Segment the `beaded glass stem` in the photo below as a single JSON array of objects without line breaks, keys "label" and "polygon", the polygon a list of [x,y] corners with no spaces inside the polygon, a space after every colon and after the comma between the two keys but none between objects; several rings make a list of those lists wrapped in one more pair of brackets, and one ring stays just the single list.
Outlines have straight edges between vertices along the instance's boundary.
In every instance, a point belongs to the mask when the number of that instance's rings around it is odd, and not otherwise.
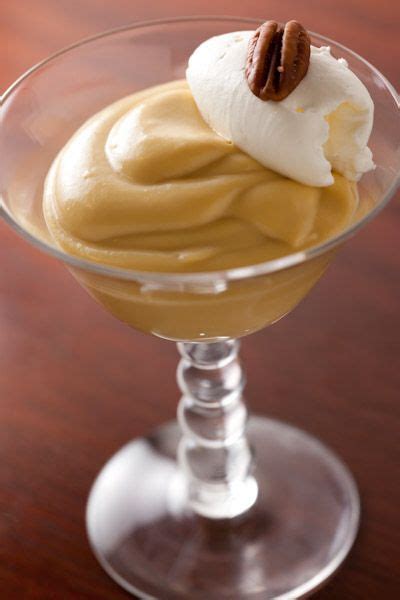
[{"label": "beaded glass stem", "polygon": [[179,447],[179,462],[188,480],[189,504],[199,514],[213,518],[229,518],[239,515],[253,505],[257,497],[257,484],[251,472],[252,454],[245,433],[247,417],[247,412],[242,393],[245,381],[238,355],[239,341],[230,340],[211,343],[178,343],[178,349],[182,357],[178,367],[177,376],[178,384],[182,392],[182,396],[178,409],[178,418],[183,434]]}]

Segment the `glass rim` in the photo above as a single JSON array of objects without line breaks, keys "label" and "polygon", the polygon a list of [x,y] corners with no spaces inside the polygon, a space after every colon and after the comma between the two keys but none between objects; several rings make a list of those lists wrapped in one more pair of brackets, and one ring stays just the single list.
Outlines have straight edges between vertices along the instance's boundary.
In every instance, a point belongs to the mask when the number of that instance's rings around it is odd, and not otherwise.
[{"label": "glass rim", "polygon": [[[400,184],[400,170],[381,201],[368,213],[352,226],[325,242],[298,252],[291,253],[280,258],[241,267],[220,270],[193,272],[169,272],[143,271],[112,266],[105,263],[98,263],[71,255],[37,237],[21,226],[4,204],[3,200],[0,196],[0,216],[23,238],[39,249],[72,267],[119,279],[138,281],[149,281],[163,283],[198,283],[217,280],[234,281],[274,273],[310,260],[330,251],[352,236],[379,213],[389,201]],[[205,21],[222,22],[227,21],[257,25],[263,23],[264,19],[224,15],[198,15],[145,20],[110,29],[82,39],[55,52],[32,66],[13,82],[0,97],[0,108],[18,86],[45,65],[72,50],[104,38],[127,31],[162,25]],[[400,109],[399,94],[391,83],[378,69],[357,53],[332,39],[309,30],[311,36],[326,45],[332,45],[350,54],[365,65],[379,78]]]}]

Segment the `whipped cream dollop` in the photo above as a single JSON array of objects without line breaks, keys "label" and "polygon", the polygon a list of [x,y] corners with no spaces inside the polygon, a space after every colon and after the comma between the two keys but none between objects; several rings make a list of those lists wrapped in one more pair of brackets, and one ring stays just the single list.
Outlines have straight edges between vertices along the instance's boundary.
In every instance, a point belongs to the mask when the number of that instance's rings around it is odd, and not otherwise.
[{"label": "whipped cream dollop", "polygon": [[331,55],[329,47],[311,47],[311,57],[308,71],[305,77],[289,96],[280,102],[262,100],[252,93],[246,80],[245,71],[248,45],[254,31],[240,31],[213,37],[201,44],[190,57],[186,77],[195,101],[205,121],[217,133],[234,144],[266,167],[297,181],[312,186],[329,186],[334,182],[332,170],[339,172],[349,180],[358,181],[363,173],[374,168],[371,151],[367,146],[373,123],[374,104],[366,88],[350,69],[344,59],[336,59]]}]

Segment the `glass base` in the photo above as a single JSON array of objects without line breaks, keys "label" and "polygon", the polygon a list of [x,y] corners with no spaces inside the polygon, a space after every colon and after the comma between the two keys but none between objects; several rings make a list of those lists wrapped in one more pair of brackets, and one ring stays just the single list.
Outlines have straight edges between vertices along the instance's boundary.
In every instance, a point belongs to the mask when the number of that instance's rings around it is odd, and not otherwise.
[{"label": "glass base", "polygon": [[274,420],[254,417],[249,420],[247,434],[255,453],[256,470],[259,492],[255,505],[241,516],[226,520],[208,519],[197,515],[188,507],[185,482],[175,461],[180,432],[176,422],[161,427],[148,437],[135,440],[123,447],[103,468],[93,486],[87,506],[87,528],[91,545],[100,563],[111,577],[125,589],[141,598],[169,600],[182,599],[198,600],[293,599],[302,597],[319,587],[338,567],[349,552],[357,532],[360,506],[356,486],[346,467],[321,443],[298,429]]}]

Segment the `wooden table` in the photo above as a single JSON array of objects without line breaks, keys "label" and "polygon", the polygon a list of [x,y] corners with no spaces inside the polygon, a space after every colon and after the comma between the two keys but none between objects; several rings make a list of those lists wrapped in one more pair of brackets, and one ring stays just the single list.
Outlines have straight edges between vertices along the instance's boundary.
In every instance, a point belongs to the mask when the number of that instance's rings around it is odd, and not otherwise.
[{"label": "wooden table", "polygon": [[[0,596],[5,599],[115,599],[127,597],[103,572],[91,554],[85,537],[84,506],[92,480],[104,462],[125,442],[173,416],[178,398],[174,377],[177,358],[173,345],[132,332],[103,311],[80,289],[60,264],[32,248],[1,223],[1,275],[0,532]],[[399,254],[400,206],[394,201],[377,219],[348,244],[311,296],[291,316],[243,342],[243,355],[249,378],[247,393],[251,410],[287,420],[321,437],[342,455],[357,479],[362,496],[363,515],[360,533],[349,559],[329,585],[315,596],[322,600],[391,600],[400,588],[399,566],[400,528],[399,446],[400,346],[400,258]],[[0,4],[0,89],[4,90],[18,75],[36,61],[80,37],[138,19],[193,13],[241,14],[283,20],[296,17],[309,27],[352,47],[380,68],[395,84],[399,82],[399,4],[392,0],[308,0],[292,9],[280,0],[238,2],[163,0],[17,0]]]}]

